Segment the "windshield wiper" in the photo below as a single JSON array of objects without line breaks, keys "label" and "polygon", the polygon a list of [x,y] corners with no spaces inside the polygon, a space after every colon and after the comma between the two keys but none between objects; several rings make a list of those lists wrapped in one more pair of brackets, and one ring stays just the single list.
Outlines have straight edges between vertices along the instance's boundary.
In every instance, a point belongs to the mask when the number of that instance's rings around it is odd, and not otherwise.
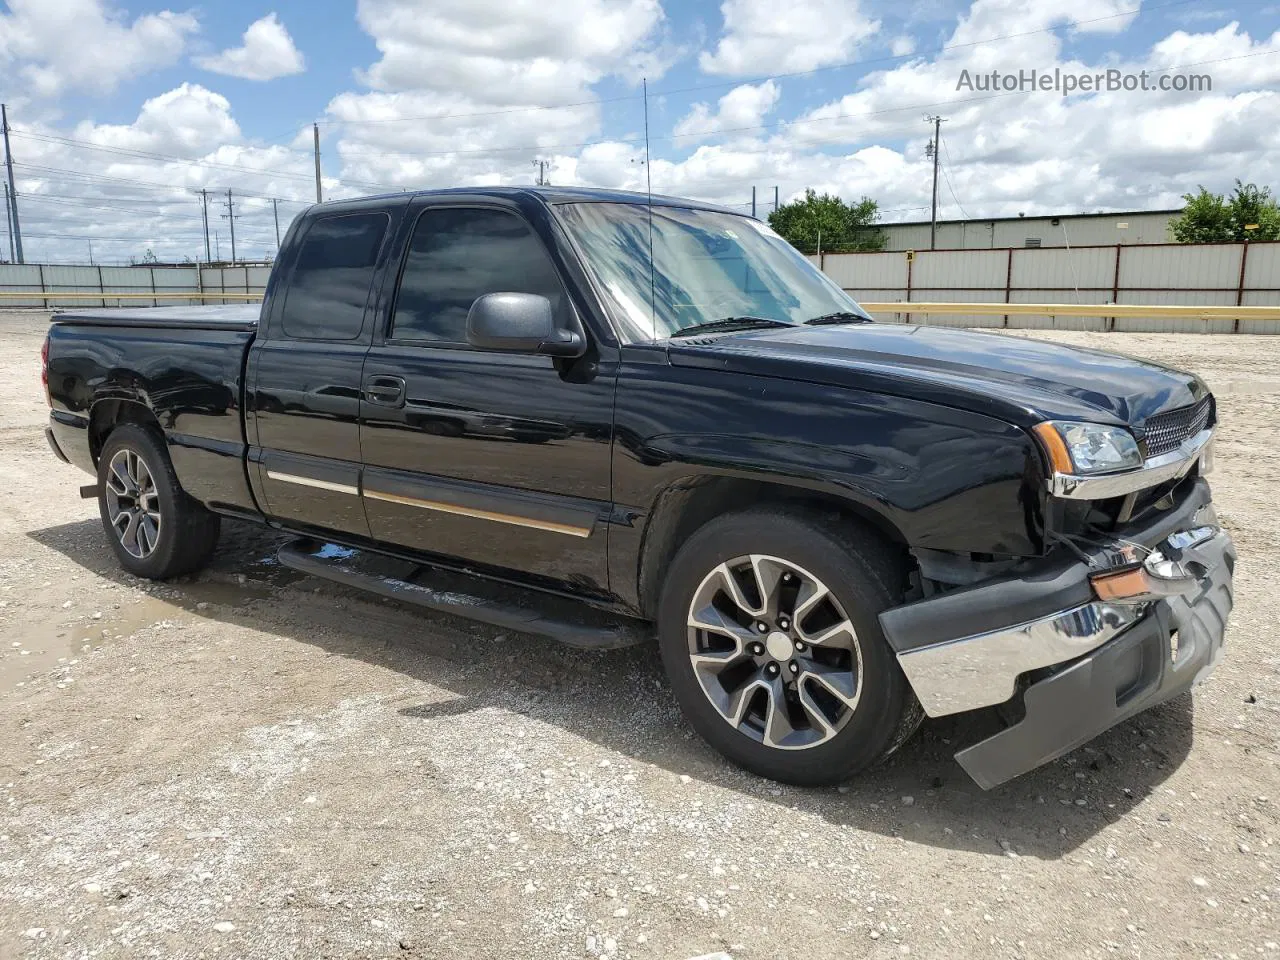
[{"label": "windshield wiper", "polygon": [[804,321],[805,325],[825,325],[851,323],[864,323],[873,322],[870,318],[862,314],[845,311],[826,314]]},{"label": "windshield wiper", "polygon": [[794,326],[790,323],[774,319],[750,316],[734,316],[701,323],[686,327],[670,334],[671,338],[685,337],[699,333],[711,331],[723,331],[744,330]]}]

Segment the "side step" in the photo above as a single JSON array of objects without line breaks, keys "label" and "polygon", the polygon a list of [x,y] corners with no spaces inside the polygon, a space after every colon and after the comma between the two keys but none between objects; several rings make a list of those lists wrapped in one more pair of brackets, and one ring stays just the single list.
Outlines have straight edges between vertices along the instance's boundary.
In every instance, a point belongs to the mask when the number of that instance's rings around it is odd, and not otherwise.
[{"label": "side step", "polygon": [[517,631],[542,635],[581,649],[618,649],[643,643],[655,637],[651,623],[606,613],[561,597],[545,595],[529,590],[320,541],[300,538],[279,548],[278,561],[286,567],[377,595]]}]

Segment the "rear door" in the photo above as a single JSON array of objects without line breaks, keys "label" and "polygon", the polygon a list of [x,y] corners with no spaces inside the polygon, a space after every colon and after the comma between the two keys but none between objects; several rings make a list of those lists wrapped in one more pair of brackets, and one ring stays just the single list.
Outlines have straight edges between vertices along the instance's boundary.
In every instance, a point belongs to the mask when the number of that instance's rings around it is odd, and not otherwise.
[{"label": "rear door", "polygon": [[376,334],[365,365],[362,416],[363,490],[372,535],[379,540],[493,569],[603,592],[607,589],[606,530],[610,512],[610,449],[617,351],[591,334],[588,356],[570,361],[473,349],[466,343],[465,318],[474,299],[491,292],[522,292],[546,295],[559,315],[584,309],[565,286],[562,250],[554,256],[514,204],[463,204],[440,197],[412,208],[403,232],[409,237],[385,331]]},{"label": "rear door", "polygon": [[285,271],[279,294],[269,303],[266,335],[251,349],[247,401],[251,472],[260,503],[269,517],[291,526],[368,536],[369,528],[359,493],[360,455],[359,420],[362,369],[372,334],[372,305],[376,276],[387,254],[393,217],[383,208],[321,214],[301,226],[301,234],[290,247],[293,263],[282,265]]}]

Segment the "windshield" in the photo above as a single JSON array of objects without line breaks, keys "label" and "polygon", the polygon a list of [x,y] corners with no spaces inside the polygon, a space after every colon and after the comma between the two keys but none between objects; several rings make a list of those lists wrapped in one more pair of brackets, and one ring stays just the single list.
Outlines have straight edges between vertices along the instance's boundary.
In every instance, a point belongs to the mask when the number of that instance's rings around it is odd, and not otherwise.
[{"label": "windshield", "polygon": [[559,206],[559,212],[607,294],[629,340],[665,339],[684,329],[729,318],[758,318],[796,324],[839,313],[866,316],[858,304],[766,225],[748,217],[712,211],[661,206],[652,207],[652,310],[649,259],[649,209],[645,204],[577,203]]}]

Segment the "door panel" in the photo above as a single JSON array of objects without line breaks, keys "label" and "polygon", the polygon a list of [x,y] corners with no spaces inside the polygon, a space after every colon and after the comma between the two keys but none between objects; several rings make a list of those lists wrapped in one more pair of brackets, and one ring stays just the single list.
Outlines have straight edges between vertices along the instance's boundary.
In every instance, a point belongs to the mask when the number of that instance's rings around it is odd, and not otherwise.
[{"label": "door panel", "polygon": [[498,570],[602,593],[607,590],[606,539],[610,514],[610,450],[617,351],[592,343],[586,356],[568,362],[538,355],[479,351],[466,343],[466,317],[474,300],[487,293],[516,292],[545,296],[560,323],[574,322],[579,315],[543,242],[513,208],[429,201],[405,228],[405,255],[384,338],[376,335],[365,364],[361,419],[364,501],[372,535],[380,540]]},{"label": "door panel", "polygon": [[614,365],[587,364],[591,371],[566,378],[549,357],[507,355],[440,347],[374,346],[366,362],[365,377],[400,376],[407,382],[404,407],[362,403],[365,508],[373,537],[419,550],[605,591],[606,585],[605,549],[607,522],[610,515],[609,462]]},{"label": "door panel", "polygon": [[256,464],[256,491],[269,517],[288,524],[367,536],[369,529],[359,492],[360,472],[359,420],[362,370],[373,328],[369,300],[390,227],[389,214],[380,211],[318,217],[306,227],[298,244],[297,260],[283,289],[283,303],[273,306],[266,337],[252,347],[248,374],[252,464]]},{"label": "door panel", "polygon": [[259,483],[266,513],[276,519],[368,536],[368,526],[359,494],[360,447],[359,440],[360,378],[368,346],[321,344],[298,341],[272,341],[261,348],[256,361],[256,388],[251,401],[256,411]]}]

